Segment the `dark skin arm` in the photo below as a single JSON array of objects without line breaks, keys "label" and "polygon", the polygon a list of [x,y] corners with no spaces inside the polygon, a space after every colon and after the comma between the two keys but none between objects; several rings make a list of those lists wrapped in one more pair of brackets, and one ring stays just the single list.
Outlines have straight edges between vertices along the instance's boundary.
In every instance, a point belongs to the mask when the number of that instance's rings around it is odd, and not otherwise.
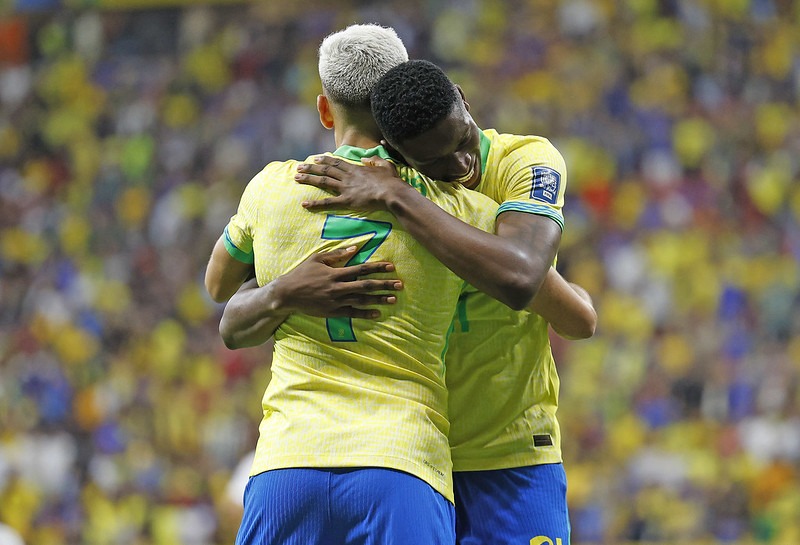
[{"label": "dark skin arm", "polygon": [[358,248],[352,247],[312,255],[294,269],[262,287],[253,279],[245,283],[231,298],[225,307],[219,328],[222,339],[227,347],[233,349],[259,345],[267,341],[284,320],[291,314],[296,312],[319,317],[343,317],[375,319],[381,315],[379,310],[365,307],[396,303],[396,295],[377,292],[396,291],[402,289],[402,282],[395,279],[365,279],[361,277],[374,273],[394,271],[394,265],[388,262],[372,262],[346,267],[340,266],[353,256]]},{"label": "dark skin arm", "polygon": [[528,307],[539,289],[555,257],[561,236],[560,227],[552,220],[546,217],[510,211],[497,217],[495,234],[486,233],[465,223],[441,209],[399,178],[393,164],[378,158],[365,159],[364,163],[374,168],[363,168],[332,157],[318,157],[316,164],[302,164],[295,179],[300,183],[317,187],[331,192],[335,195],[318,201],[303,202],[303,206],[310,210],[387,210],[393,214],[410,234],[451,270],[477,288],[517,311]]},{"label": "dark skin arm", "polygon": [[567,282],[555,269],[551,267],[540,289],[534,298],[529,308],[544,318],[558,335],[569,340],[585,339],[593,336],[597,322],[597,315],[591,298],[585,290],[576,284]]},{"label": "dark skin arm", "polygon": [[[313,289],[324,290],[328,298],[316,301],[309,298],[301,301],[308,307],[299,306],[296,310],[307,314],[328,317],[341,316],[337,314],[324,314],[335,312],[360,296],[372,304],[381,304],[378,300],[368,298],[376,289],[394,289],[379,286],[375,281],[354,281],[356,277],[363,276],[378,272],[387,272],[395,270],[390,262],[368,262],[361,265],[342,267],[357,251],[357,246],[313,254],[303,265],[286,274],[296,279],[292,285],[309,291]],[[220,303],[228,301],[245,282],[255,276],[253,266],[234,259],[226,250],[220,237],[214,248],[205,274],[205,286],[213,300]],[[317,275],[305,275],[316,271],[308,265],[318,263],[337,270],[327,271],[324,279]],[[393,285],[403,286],[399,280],[392,279]],[[381,280],[382,285],[388,285],[387,281]]]}]

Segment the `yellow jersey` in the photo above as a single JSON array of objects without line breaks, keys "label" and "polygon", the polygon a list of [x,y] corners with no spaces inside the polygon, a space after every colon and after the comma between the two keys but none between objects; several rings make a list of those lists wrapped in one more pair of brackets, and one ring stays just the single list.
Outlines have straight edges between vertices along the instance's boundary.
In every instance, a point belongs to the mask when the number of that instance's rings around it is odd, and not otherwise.
[{"label": "yellow jersey", "polygon": [[[483,293],[471,291],[460,298],[446,359],[449,402],[451,451],[455,471],[489,470],[561,462],[560,432],[556,416],[558,401],[559,381],[550,347],[547,322],[536,314],[528,311],[515,311]],[[493,130],[484,130],[481,137],[482,178],[477,190],[499,203],[498,215],[508,210],[548,216],[564,228],[562,210],[566,185],[566,168],[562,156],[548,140],[540,137],[500,134]]]},{"label": "yellow jersey", "polygon": [[[237,212],[225,229],[226,245],[232,257],[254,264],[260,286],[296,267],[313,253],[356,244],[361,248],[348,265],[376,259],[394,262],[396,271],[383,277],[401,278],[405,284],[393,306],[381,307],[382,315],[378,320],[327,319],[291,314],[276,331],[271,381],[262,399],[263,416],[252,474],[279,468],[304,467],[382,467],[405,471],[422,479],[453,502],[444,359],[448,334],[463,282],[411,237],[389,212],[311,212],[300,207],[303,200],[326,197],[324,191],[294,182],[298,161],[270,162],[246,187]],[[490,199],[455,184],[434,183],[406,166],[398,166],[399,176],[446,211],[485,231],[492,231],[497,204]],[[361,157],[377,155],[390,159],[382,147],[366,150],[343,145],[334,154],[359,166]]]}]

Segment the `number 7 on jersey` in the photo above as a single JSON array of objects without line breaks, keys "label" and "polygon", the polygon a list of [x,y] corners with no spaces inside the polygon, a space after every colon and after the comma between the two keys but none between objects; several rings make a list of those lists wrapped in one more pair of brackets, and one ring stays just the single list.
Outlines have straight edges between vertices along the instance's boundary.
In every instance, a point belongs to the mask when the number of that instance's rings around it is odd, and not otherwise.
[{"label": "number 7 on jersey", "polygon": [[[392,223],[362,219],[345,216],[328,215],[324,224],[321,238],[325,240],[341,240],[359,237],[365,235],[373,235],[344,266],[358,265],[366,262],[386,239],[392,228]],[[357,341],[350,317],[326,318],[326,325],[330,339],[335,342],[352,342]]]}]

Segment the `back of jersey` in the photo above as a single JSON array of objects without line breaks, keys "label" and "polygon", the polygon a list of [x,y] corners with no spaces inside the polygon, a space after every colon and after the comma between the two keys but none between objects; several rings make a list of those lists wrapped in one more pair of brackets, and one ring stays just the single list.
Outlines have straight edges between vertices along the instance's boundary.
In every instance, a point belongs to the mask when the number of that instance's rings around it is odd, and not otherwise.
[{"label": "back of jersey", "polygon": [[[313,253],[354,245],[360,249],[349,265],[371,260],[392,261],[397,270],[389,276],[404,280],[395,305],[381,308],[382,316],[379,320],[322,319],[299,314],[292,314],[277,331],[271,381],[263,400],[264,415],[253,473],[284,467],[387,467],[416,474],[452,501],[451,465],[447,437],[449,429],[443,358],[454,311],[464,282],[445,267],[407,233],[389,213],[309,212],[300,206],[301,201],[325,196],[321,191],[293,182],[297,162],[271,163],[250,182],[228,230],[236,245],[246,247],[250,237],[258,281],[262,285],[295,267]],[[488,198],[460,187],[431,182],[405,166],[399,170],[406,181],[447,211],[486,231],[493,228],[496,205]],[[345,147],[335,153],[356,163],[364,153],[382,152],[382,148],[367,150]]]}]

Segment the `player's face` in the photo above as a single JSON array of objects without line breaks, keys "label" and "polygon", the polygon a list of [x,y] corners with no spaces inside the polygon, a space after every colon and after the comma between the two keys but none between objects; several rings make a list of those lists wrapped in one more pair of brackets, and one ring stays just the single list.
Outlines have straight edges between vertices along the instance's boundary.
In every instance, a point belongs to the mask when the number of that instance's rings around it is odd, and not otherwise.
[{"label": "player's face", "polygon": [[468,111],[465,103],[459,102],[453,112],[432,128],[416,137],[408,139],[400,143],[392,143],[394,148],[404,157],[408,164],[428,177],[445,182],[460,183],[469,188],[474,188],[480,183],[481,175],[480,131]]}]

